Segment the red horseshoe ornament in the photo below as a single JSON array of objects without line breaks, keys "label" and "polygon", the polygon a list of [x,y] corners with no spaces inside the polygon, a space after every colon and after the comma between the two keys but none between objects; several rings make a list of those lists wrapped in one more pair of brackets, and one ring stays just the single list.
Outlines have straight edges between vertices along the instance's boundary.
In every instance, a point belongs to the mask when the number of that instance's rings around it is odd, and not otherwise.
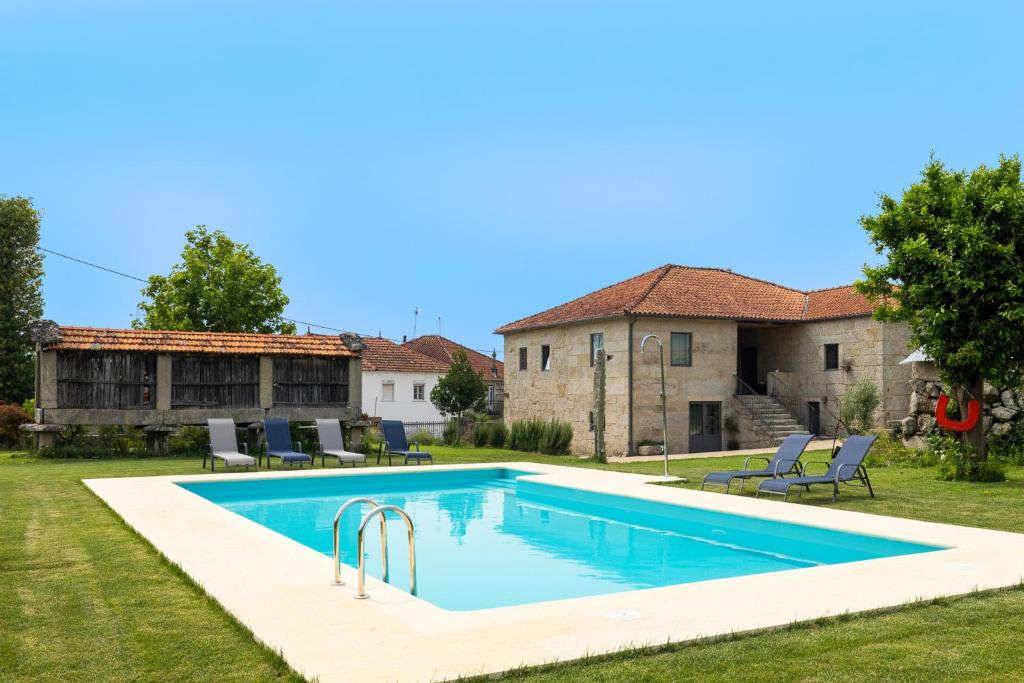
[{"label": "red horseshoe ornament", "polygon": [[972,399],[968,401],[966,419],[958,421],[950,419],[947,415],[946,411],[949,401],[949,396],[944,393],[939,396],[937,403],[935,416],[938,425],[943,428],[959,432],[966,432],[972,430],[977,424],[980,417],[980,404],[978,400]]}]

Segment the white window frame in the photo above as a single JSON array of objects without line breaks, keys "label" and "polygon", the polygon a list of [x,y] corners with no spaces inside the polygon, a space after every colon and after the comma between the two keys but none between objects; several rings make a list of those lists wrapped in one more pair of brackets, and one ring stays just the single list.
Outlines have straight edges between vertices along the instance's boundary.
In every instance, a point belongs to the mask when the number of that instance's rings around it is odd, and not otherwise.
[{"label": "white window frame", "polygon": [[[413,382],[413,391],[412,395],[413,401],[425,401],[425,382]],[[417,398],[417,390],[419,390],[419,395]]]},{"label": "white window frame", "polygon": [[[392,380],[382,380],[381,401],[384,402],[395,402],[395,382]],[[391,389],[391,397],[387,399],[387,394],[384,392],[389,385]]]}]

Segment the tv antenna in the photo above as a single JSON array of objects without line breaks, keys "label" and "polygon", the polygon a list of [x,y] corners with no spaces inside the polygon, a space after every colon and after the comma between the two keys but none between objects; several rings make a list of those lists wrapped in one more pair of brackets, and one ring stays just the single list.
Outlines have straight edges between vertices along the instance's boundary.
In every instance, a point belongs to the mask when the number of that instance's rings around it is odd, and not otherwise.
[{"label": "tv antenna", "polygon": [[412,338],[415,339],[416,335],[418,316],[420,312],[420,308],[418,306],[414,308],[414,324]]}]

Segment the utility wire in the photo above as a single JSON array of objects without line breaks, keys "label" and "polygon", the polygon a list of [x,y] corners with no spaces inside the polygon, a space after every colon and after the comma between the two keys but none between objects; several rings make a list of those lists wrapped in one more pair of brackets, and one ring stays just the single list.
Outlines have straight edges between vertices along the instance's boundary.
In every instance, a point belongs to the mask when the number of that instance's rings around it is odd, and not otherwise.
[{"label": "utility wire", "polygon": [[[82,259],[40,246],[38,250],[90,267],[112,274],[143,283],[148,284],[148,280],[116,270]],[[296,324],[342,333],[347,331],[338,328],[290,318],[282,316],[282,320]],[[395,343],[399,343],[397,339],[382,337],[378,332],[378,335],[373,335],[357,333],[362,337],[373,338],[374,337],[386,339]],[[490,352],[484,350],[476,349],[471,349],[486,355]]]}]

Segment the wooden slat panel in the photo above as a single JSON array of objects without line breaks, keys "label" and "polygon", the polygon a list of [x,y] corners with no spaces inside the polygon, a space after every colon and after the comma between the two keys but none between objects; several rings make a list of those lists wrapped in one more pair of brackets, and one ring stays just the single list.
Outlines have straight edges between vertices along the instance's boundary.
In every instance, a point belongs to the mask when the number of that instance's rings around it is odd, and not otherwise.
[{"label": "wooden slat panel", "polygon": [[187,355],[172,357],[172,390],[171,403],[172,407],[250,408],[259,406],[259,358],[255,356]]},{"label": "wooden slat panel", "polygon": [[67,351],[57,353],[57,405],[61,408],[122,409],[142,409],[155,407],[155,396],[156,354],[124,352]]},{"label": "wooden slat panel", "polygon": [[288,357],[275,357],[274,362],[274,381],[273,404],[278,405],[347,405],[349,397],[348,392],[348,360],[344,358]]}]

